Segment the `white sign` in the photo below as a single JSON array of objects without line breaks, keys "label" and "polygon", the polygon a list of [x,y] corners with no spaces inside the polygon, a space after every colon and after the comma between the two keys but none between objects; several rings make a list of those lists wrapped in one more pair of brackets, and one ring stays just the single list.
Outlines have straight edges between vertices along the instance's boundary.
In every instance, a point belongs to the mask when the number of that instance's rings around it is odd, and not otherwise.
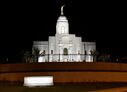
[{"label": "white sign", "polygon": [[53,76],[31,76],[27,77],[24,77],[24,86],[32,87],[39,86],[52,86],[53,84]]}]

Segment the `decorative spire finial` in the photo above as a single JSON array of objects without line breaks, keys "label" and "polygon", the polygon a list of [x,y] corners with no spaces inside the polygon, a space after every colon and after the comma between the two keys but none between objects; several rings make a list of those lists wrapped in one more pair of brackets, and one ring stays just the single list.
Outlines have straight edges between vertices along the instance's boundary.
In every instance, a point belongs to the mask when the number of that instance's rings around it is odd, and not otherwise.
[{"label": "decorative spire finial", "polygon": [[65,5],[64,5],[62,6],[61,7],[61,15],[64,15],[63,10],[63,9]]}]

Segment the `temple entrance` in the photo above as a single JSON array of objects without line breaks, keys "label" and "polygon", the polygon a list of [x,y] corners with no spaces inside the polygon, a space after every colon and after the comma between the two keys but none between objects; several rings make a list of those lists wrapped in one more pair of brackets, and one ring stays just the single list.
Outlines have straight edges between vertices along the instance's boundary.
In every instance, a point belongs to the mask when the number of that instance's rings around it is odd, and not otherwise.
[{"label": "temple entrance", "polygon": [[68,55],[68,50],[69,49],[65,48],[63,50],[63,55]]},{"label": "temple entrance", "polygon": [[69,59],[68,54],[68,50],[69,49],[65,48],[63,50],[63,60],[64,62],[68,62],[68,57]]}]

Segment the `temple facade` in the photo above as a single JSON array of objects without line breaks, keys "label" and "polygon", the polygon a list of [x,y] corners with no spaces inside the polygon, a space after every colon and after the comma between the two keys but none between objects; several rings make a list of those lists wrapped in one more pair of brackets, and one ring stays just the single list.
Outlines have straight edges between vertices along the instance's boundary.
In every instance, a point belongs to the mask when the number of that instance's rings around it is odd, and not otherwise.
[{"label": "temple facade", "polygon": [[76,35],[74,34],[69,34],[69,23],[66,17],[65,15],[64,17],[63,10],[63,6],[61,9],[61,14],[58,18],[56,24],[56,32],[55,36],[49,36],[49,37],[48,41],[35,41],[33,42],[32,53],[35,53],[35,49],[38,49],[39,56],[38,57],[37,62],[92,62],[96,59],[95,58],[93,54],[96,50],[96,43],[94,42],[82,42],[82,38],[80,37],[76,37]]}]

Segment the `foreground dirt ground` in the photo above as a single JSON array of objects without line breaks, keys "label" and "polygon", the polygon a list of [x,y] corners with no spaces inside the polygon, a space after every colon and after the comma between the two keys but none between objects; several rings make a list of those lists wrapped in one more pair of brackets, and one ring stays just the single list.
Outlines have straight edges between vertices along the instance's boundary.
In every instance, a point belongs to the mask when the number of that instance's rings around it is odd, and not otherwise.
[{"label": "foreground dirt ground", "polygon": [[21,86],[11,85],[0,85],[0,92],[127,92],[127,84],[116,84],[112,83],[114,84],[90,84],[86,85],[88,84],[82,85],[58,85],[47,87],[30,87],[32,88],[22,86],[20,85]]},{"label": "foreground dirt ground", "polygon": [[127,87],[117,87],[119,88],[114,88],[104,89],[93,91],[94,92],[127,92]]}]

